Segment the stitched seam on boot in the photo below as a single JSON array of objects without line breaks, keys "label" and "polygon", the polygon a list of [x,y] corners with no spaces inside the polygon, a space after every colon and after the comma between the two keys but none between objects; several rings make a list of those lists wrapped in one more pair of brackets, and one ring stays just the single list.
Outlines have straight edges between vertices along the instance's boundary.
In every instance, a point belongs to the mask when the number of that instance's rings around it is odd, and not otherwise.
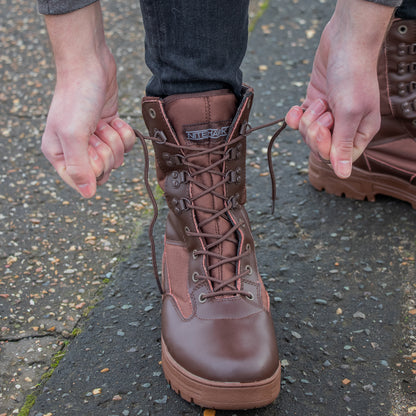
[{"label": "stitched seam on boot", "polygon": [[[394,170],[411,175],[415,175],[415,173],[411,171],[406,170],[390,164],[374,157],[368,156],[369,159],[388,167]],[[385,173],[384,174],[392,176],[390,175],[392,174]],[[373,173],[377,173],[379,172],[375,172]]]}]

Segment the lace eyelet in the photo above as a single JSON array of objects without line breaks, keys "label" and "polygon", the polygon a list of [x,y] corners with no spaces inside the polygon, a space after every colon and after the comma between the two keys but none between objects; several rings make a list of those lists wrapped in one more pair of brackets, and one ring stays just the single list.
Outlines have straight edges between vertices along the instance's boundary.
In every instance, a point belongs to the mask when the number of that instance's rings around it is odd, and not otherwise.
[{"label": "lace eyelet", "polygon": [[201,303],[205,303],[207,300],[207,298],[206,298],[204,293],[201,293],[199,296],[199,302]]},{"label": "lace eyelet", "polygon": [[190,232],[190,228],[187,226],[185,226],[184,229],[186,235],[188,235]]},{"label": "lace eyelet", "polygon": [[406,34],[408,30],[407,26],[405,25],[400,25],[398,28],[399,33],[402,34]]},{"label": "lace eyelet", "polygon": [[197,278],[198,274],[199,273],[195,272],[192,274],[192,280],[194,283],[198,283],[199,279]]},{"label": "lace eyelet", "polygon": [[149,116],[153,119],[157,118],[156,117],[156,111],[152,108],[150,108],[149,111]]},{"label": "lace eyelet", "polygon": [[251,245],[250,244],[246,244],[246,251],[250,251],[251,249]]},{"label": "lace eyelet", "polygon": [[193,250],[192,255],[194,260],[198,259],[198,254],[195,252],[198,250]]},{"label": "lace eyelet", "polygon": [[253,271],[251,266],[249,265],[248,264],[245,268],[249,273],[247,274],[252,275],[252,273]]},{"label": "lace eyelet", "polygon": [[249,293],[250,294],[246,295],[246,299],[250,300],[254,300],[254,296],[253,293],[249,292]]},{"label": "lace eyelet", "polygon": [[[161,131],[156,129],[154,131],[154,136],[155,138],[159,138],[161,139],[155,142],[158,144],[164,144],[167,142],[167,138],[165,134]],[[162,156],[165,160],[167,154],[169,158],[169,153],[164,152]]]}]

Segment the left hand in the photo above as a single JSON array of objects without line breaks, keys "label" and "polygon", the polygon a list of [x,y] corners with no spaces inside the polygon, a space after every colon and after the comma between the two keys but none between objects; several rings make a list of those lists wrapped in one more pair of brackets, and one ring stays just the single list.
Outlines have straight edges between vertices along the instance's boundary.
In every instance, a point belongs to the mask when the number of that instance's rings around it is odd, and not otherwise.
[{"label": "left hand", "polygon": [[324,30],[316,53],[306,99],[302,107],[296,106],[291,108],[287,114],[286,121],[289,126],[300,131],[311,151],[330,161],[336,175],[343,179],[349,177],[352,169],[352,162],[360,156],[380,127],[380,97],[377,73],[377,65],[378,55],[393,9],[363,0],[339,0],[334,14]]}]

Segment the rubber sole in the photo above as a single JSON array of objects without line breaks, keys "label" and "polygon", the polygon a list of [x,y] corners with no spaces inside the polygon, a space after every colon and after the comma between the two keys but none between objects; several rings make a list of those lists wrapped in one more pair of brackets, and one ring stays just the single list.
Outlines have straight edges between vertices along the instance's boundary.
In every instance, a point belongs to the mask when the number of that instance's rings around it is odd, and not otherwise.
[{"label": "rubber sole", "polygon": [[416,187],[405,180],[390,175],[371,172],[363,170],[353,166],[352,173],[348,179],[341,179],[336,176],[330,166],[321,161],[311,154],[309,158],[309,181],[313,187],[320,191],[324,190],[328,193],[353,199],[362,200],[375,201],[375,197],[379,194],[389,196],[410,203],[415,210],[416,208]]},{"label": "rubber sole", "polygon": [[220,410],[237,410],[250,409],[262,407],[271,403],[276,399],[280,392],[281,370],[280,362],[278,369],[273,376],[265,380],[249,383],[227,382],[219,382],[206,379],[197,376],[191,373],[178,364],[170,354],[162,338],[162,365],[165,376],[172,389],[185,400],[203,407]]}]

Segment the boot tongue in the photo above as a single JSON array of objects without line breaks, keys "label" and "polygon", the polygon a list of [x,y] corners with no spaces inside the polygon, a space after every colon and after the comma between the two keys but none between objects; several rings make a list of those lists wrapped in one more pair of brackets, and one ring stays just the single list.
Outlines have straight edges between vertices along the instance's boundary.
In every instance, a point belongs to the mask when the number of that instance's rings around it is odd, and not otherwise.
[{"label": "boot tongue", "polygon": [[[169,96],[163,100],[165,112],[180,144],[184,146],[183,152],[187,156],[186,146],[193,147],[201,145],[201,149],[214,147],[227,139],[229,129],[237,109],[237,98],[227,90],[218,90],[204,93]],[[225,205],[225,200],[211,193],[198,198],[204,189],[196,183],[190,183],[190,194],[194,201],[195,206],[216,211],[222,210]],[[218,235],[224,235],[232,226],[228,218],[220,217],[209,222],[200,228],[200,232]],[[195,181],[201,183],[206,187],[210,187],[220,182],[223,178],[214,172],[222,173],[222,167],[218,166],[211,171],[195,175]],[[192,157],[191,162],[199,167],[190,169],[191,174],[220,160],[221,156],[213,152],[199,157]],[[227,263],[221,266],[215,267],[207,274],[223,281],[235,275],[235,264]],[[237,242],[225,241],[209,250],[225,257],[234,257],[237,252]],[[197,209],[195,213],[198,224],[206,220],[212,215]],[[208,266],[214,266],[221,260],[208,256]],[[225,185],[213,189],[216,194],[225,195]],[[206,245],[215,243],[216,239],[205,237]],[[190,156],[195,152],[189,151]]]},{"label": "boot tongue", "polygon": [[177,95],[169,96],[163,100],[165,111],[181,145],[198,145],[210,147],[217,144],[226,139],[233,118],[236,112],[237,106],[237,100],[234,94],[226,90],[219,90],[202,93]]}]

